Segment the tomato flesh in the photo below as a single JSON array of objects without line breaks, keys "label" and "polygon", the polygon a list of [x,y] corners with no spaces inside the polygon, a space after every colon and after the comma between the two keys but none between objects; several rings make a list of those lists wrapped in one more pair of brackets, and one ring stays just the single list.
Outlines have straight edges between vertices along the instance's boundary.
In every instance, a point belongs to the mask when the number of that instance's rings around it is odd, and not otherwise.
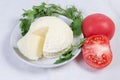
[{"label": "tomato flesh", "polygon": [[87,64],[95,68],[101,68],[105,67],[111,63],[112,59],[112,53],[110,47],[109,41],[107,37],[102,35],[96,35],[92,36],[88,38],[87,37],[83,44],[82,49],[83,57]]}]

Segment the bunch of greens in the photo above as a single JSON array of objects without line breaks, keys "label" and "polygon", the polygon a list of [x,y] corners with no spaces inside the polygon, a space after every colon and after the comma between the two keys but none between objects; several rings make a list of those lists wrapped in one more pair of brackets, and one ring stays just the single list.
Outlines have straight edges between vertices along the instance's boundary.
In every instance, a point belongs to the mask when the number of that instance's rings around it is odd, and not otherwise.
[{"label": "bunch of greens", "polygon": [[58,64],[66,61],[72,58],[74,55],[72,54],[75,49],[80,49],[83,43],[83,41],[86,39],[82,38],[84,39],[80,39],[80,41],[78,45],[76,46],[71,45],[71,46],[67,51],[62,54],[62,56],[60,56],[58,60],[55,60],[57,61],[53,64]]},{"label": "bunch of greens", "polygon": [[73,32],[74,36],[79,36],[81,34],[81,30],[82,16],[80,10],[79,12],[75,6],[72,6],[68,8],[64,9],[59,6],[54,4],[49,4],[43,3],[39,6],[33,6],[31,10],[24,10],[23,16],[20,20],[20,28],[23,36],[27,33],[29,29],[32,22],[37,18],[44,16],[54,16],[55,14],[62,15],[72,20],[73,20],[73,21],[70,26]]}]

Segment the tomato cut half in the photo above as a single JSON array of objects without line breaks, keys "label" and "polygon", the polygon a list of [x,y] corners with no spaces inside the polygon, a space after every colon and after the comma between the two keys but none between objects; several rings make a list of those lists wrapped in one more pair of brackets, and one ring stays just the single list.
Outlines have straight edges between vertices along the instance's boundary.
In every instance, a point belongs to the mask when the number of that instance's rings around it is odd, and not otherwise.
[{"label": "tomato cut half", "polygon": [[100,35],[93,35],[93,36],[86,38],[86,39],[83,44],[82,49],[82,51],[83,57],[86,63],[91,66],[95,68],[101,68],[105,67],[111,63],[112,59],[112,53],[110,47],[109,40],[106,36]]}]

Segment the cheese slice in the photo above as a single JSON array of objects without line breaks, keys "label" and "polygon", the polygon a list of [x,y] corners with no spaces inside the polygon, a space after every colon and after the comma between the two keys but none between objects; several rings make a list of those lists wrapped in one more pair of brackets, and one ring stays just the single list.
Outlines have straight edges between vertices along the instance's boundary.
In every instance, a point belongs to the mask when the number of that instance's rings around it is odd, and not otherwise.
[{"label": "cheese slice", "polygon": [[33,31],[33,34],[36,35],[40,36],[45,38],[46,34],[48,31],[48,27],[44,27],[42,28],[41,28],[35,31]]},{"label": "cheese slice", "polygon": [[42,28],[38,30],[33,32],[33,34],[40,37],[41,38],[38,50],[38,57],[42,58],[41,57],[41,56],[43,53],[43,48],[46,35],[46,34],[48,31],[48,27],[43,27],[45,28]]},{"label": "cheese slice", "polygon": [[29,59],[34,60],[38,60],[39,57],[42,57],[42,51],[39,49],[42,49],[43,42],[43,38],[39,36],[31,34],[24,36],[23,38],[18,41],[17,45],[20,51],[23,55]]},{"label": "cheese slice", "polygon": [[48,28],[45,27],[45,28],[35,31],[32,33],[28,33],[22,38],[18,41],[17,45],[20,51],[23,55],[29,59],[33,60],[37,60],[43,56],[43,47],[46,33],[47,33]]}]

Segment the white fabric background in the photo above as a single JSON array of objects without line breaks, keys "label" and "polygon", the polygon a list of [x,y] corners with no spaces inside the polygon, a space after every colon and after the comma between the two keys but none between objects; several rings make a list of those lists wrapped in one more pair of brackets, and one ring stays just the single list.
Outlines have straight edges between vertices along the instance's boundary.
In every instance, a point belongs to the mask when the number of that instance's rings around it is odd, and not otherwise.
[{"label": "white fabric background", "polygon": [[[120,1],[118,0],[75,0],[0,0],[0,80],[67,80],[65,79],[70,80],[120,80],[120,48],[120,39],[119,35],[120,27],[120,8],[119,10],[120,4],[119,6]],[[42,69],[30,66],[24,63],[18,59],[15,55],[11,53],[9,46],[9,43],[10,35],[15,26],[19,23],[19,19],[22,13],[23,13],[22,9],[28,9],[32,7],[34,5],[39,5],[39,4],[44,1],[48,3],[55,3],[65,7],[67,5],[76,5],[78,9],[82,10],[84,17],[89,14],[98,12],[103,13],[111,17],[115,23],[116,25],[116,31],[114,37],[111,41],[111,46],[113,54],[113,60],[111,64],[107,67],[103,69],[99,70],[96,70],[91,68],[87,66],[81,58],[79,63],[77,63],[76,60],[75,60],[61,67],[52,69]]]}]

